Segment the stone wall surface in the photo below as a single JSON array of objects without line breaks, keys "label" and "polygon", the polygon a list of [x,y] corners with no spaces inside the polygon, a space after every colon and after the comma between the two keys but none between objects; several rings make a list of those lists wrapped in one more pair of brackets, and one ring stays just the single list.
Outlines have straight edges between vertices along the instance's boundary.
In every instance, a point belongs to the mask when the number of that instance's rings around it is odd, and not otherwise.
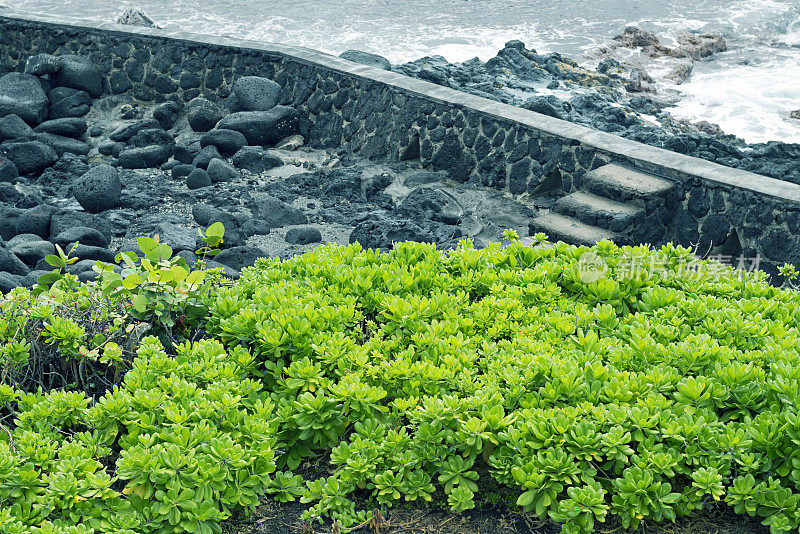
[{"label": "stone wall surface", "polygon": [[580,188],[585,173],[608,163],[618,163],[674,181],[676,186],[664,209],[649,215],[662,226],[661,240],[721,253],[764,258],[762,266],[774,271],[774,265],[788,261],[800,265],[800,186],[641,144],[547,116],[303,48],[108,24],[96,24],[12,14],[6,10],[0,12],[0,71],[22,71],[29,56],[40,53],[81,55],[90,58],[104,73],[104,93],[128,94],[143,102],[159,102],[171,99],[186,102],[197,96],[222,100],[229,96],[233,82],[243,75],[270,77],[282,86],[281,103],[295,106],[303,112],[303,132],[312,147],[339,147],[374,159],[420,158],[427,167],[448,170],[455,180],[504,191],[521,200],[556,187],[568,193]]}]

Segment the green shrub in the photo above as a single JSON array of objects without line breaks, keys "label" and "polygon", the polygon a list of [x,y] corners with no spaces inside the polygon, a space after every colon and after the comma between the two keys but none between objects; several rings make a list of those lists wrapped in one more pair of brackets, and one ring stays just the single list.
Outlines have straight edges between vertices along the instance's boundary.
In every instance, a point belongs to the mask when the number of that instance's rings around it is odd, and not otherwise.
[{"label": "green shrub", "polygon": [[[263,495],[310,504],[306,518],[331,517],[340,528],[378,524],[382,518],[366,511],[404,503],[440,502],[460,513],[482,503],[509,499],[530,514],[561,523],[565,533],[589,533],[608,520],[632,529],[646,522],[668,521],[723,502],[741,514],[760,516],[773,533],[797,530],[800,520],[800,419],[797,409],[800,374],[800,297],[797,292],[768,285],[763,274],[737,272],[710,261],[697,261],[688,249],[668,245],[657,251],[602,242],[591,249],[543,242],[538,235],[528,247],[508,233],[509,243],[476,251],[468,240],[446,254],[427,244],[398,243],[390,253],[327,245],[290,260],[262,259],[232,287],[215,286],[201,301],[208,313],[195,324],[210,339],[177,345],[172,355],[153,336],[143,341],[121,384],[95,400],[80,392],[27,393],[0,385],[0,418],[0,511],[0,530],[55,532],[219,532],[220,520],[255,506]],[[11,362],[27,349],[13,337],[25,317],[43,315],[41,301],[19,291],[3,299],[2,355]],[[90,332],[84,323],[56,312],[41,335],[71,359]],[[77,285],[67,276],[43,296],[96,294],[98,285]],[[294,473],[306,458],[329,463],[325,476],[304,482]],[[141,318],[169,329],[161,320],[187,301],[162,301]],[[98,354],[113,360],[118,350],[108,343]]]}]

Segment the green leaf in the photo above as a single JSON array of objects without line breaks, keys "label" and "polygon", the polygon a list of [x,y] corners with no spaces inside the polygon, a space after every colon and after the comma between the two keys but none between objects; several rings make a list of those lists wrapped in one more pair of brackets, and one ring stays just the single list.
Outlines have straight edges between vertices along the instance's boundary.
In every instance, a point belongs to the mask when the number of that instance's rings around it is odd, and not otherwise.
[{"label": "green leaf", "polygon": [[37,282],[44,285],[49,285],[59,280],[64,276],[57,272],[51,272],[40,276],[37,280]]},{"label": "green leaf", "polygon": [[57,255],[48,255],[45,257],[45,261],[52,266],[64,269],[66,267],[66,263],[64,259]]},{"label": "green leaf", "polygon": [[154,239],[148,237],[142,236],[137,239],[137,243],[141,251],[146,254],[150,252],[155,249],[158,245],[158,241]]},{"label": "green leaf", "polygon": [[122,280],[122,284],[126,289],[131,290],[135,288],[140,285],[143,281],[142,277],[138,274],[131,274]]},{"label": "green leaf", "polygon": [[207,273],[203,271],[192,271],[186,278],[185,282],[189,285],[196,285],[201,283],[205,278]]},{"label": "green leaf", "polygon": [[216,222],[207,228],[206,233],[206,237],[215,237],[221,239],[224,235],[225,230],[224,225],[220,222]]},{"label": "green leaf", "polygon": [[140,313],[144,313],[147,308],[147,299],[144,295],[138,294],[131,297],[131,304],[135,310]]},{"label": "green leaf", "polygon": [[534,490],[529,490],[520,495],[517,501],[517,505],[522,507],[526,507],[532,504],[536,496],[537,492]]}]

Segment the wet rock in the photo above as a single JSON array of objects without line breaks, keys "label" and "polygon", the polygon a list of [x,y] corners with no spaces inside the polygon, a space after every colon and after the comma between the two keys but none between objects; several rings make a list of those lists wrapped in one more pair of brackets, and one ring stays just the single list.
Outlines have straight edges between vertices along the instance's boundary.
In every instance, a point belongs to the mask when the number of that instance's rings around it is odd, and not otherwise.
[{"label": "wet rock", "polygon": [[707,57],[716,53],[727,50],[727,46],[726,42],[722,36],[714,34],[696,34],[691,33],[679,35],[677,39],[679,45],[669,53],[675,57],[687,57],[695,60]]},{"label": "wet rock", "polygon": [[156,120],[148,119],[144,120],[140,120],[120,127],[109,134],[109,140],[116,142],[127,142],[139,132],[146,129],[156,129],[160,126]]},{"label": "wet rock", "polygon": [[18,170],[13,162],[4,157],[0,156],[0,183],[7,182],[13,182],[19,175]]},{"label": "wet rock", "polygon": [[628,92],[655,92],[653,85],[654,79],[643,70],[638,68],[632,70],[629,83],[625,86]]},{"label": "wet rock", "polygon": [[35,129],[36,132],[47,133],[78,139],[87,132],[87,122],[81,118],[62,118],[60,119],[48,120],[38,125]]},{"label": "wet rock", "polygon": [[233,156],[232,161],[235,167],[248,170],[255,173],[260,173],[279,166],[283,163],[280,158],[259,147],[245,146]]},{"label": "wet rock", "polygon": [[247,145],[247,141],[244,135],[238,131],[226,129],[215,129],[203,134],[200,140],[200,146],[205,147],[209,145],[215,146],[222,155],[230,155],[234,154],[243,147]]},{"label": "wet rock", "polygon": [[253,76],[244,76],[237,79],[233,86],[231,107],[237,111],[268,111],[278,104],[281,86],[275,82],[266,78]]},{"label": "wet rock", "polygon": [[296,227],[288,230],[285,237],[286,242],[291,244],[304,245],[312,243],[317,243],[322,241],[321,232],[316,228],[308,226],[304,226],[302,227]]},{"label": "wet rock", "polygon": [[13,139],[32,137],[34,133],[33,129],[24,121],[18,116],[13,114],[0,118],[0,142]]},{"label": "wet rock", "polygon": [[521,107],[545,115],[560,119],[564,119],[562,112],[558,110],[551,100],[555,100],[556,104],[561,104],[556,97],[538,96],[537,97],[533,97],[524,102]]},{"label": "wet rock", "polygon": [[102,95],[102,74],[98,67],[85,57],[74,55],[59,56],[62,62],[61,68],[55,74],[54,80],[57,86],[67,87],[86,92],[90,97],[96,98]]},{"label": "wet rock", "polygon": [[690,63],[686,63],[678,66],[674,68],[667,74],[666,78],[671,80],[680,85],[681,84],[688,80],[692,72],[693,68]]},{"label": "wet rock", "polygon": [[2,151],[2,155],[13,163],[20,174],[35,174],[52,165],[57,161],[58,157],[55,151],[48,145],[40,141],[28,141],[30,142],[14,143],[6,146]]},{"label": "wet rock", "polygon": [[171,155],[174,149],[175,142],[172,136],[167,132],[160,128],[149,128],[147,129],[143,129],[138,132],[128,140],[128,145],[135,147],[158,146],[162,146],[168,148]]},{"label": "wet rock", "polygon": [[268,257],[268,254],[258,247],[250,246],[239,246],[229,248],[221,251],[214,259],[217,262],[230,267],[238,271],[253,265],[258,258],[264,257]]},{"label": "wet rock", "polygon": [[358,50],[349,49],[341,53],[339,57],[353,62],[378,68],[384,70],[391,71],[392,69],[391,63],[385,58],[379,55]]},{"label": "wet rock", "polygon": [[88,246],[105,248],[108,246],[108,242],[104,235],[97,229],[83,226],[76,226],[68,229],[62,232],[53,239],[53,242],[61,246],[62,248],[75,242]]},{"label": "wet rock", "polygon": [[197,168],[190,173],[187,177],[186,181],[188,189],[197,189],[205,187],[209,187],[212,185],[212,181],[209,175],[205,170]]},{"label": "wet rock", "polygon": [[151,28],[159,28],[148,15],[141,10],[136,8],[132,8],[126,10],[117,17],[116,22],[117,24]]},{"label": "wet rock", "polygon": [[146,146],[126,149],[120,152],[118,157],[120,166],[129,169],[138,169],[159,167],[168,160],[171,154],[170,147],[162,146]]},{"label": "wet rock", "polygon": [[201,150],[200,143],[196,142],[197,143],[185,144],[179,143],[175,145],[174,154],[174,158],[180,162],[186,164],[191,164],[200,151]]},{"label": "wet rock", "polygon": [[91,97],[87,92],[64,87],[58,87],[48,92],[49,108],[49,119],[56,119],[70,117],[83,117],[88,113],[91,107],[92,103]]},{"label": "wet rock", "polygon": [[223,160],[214,157],[209,163],[207,171],[212,183],[227,182],[233,181],[239,178],[240,174],[238,170],[230,164]]},{"label": "wet rock", "polygon": [[632,48],[639,48],[643,47],[656,46],[660,45],[659,39],[653,32],[634,27],[626,27],[623,31],[623,33],[613,37],[612,39],[617,46]]},{"label": "wet rock", "polygon": [[800,109],[794,111],[792,111],[789,116],[793,119],[800,119]]},{"label": "wet rock", "polygon": [[99,165],[92,168],[78,179],[73,186],[73,194],[81,206],[89,213],[97,213],[118,207],[121,193],[121,184],[117,169],[108,165]]},{"label": "wet rock", "polygon": [[242,132],[250,145],[273,145],[287,136],[299,133],[300,123],[300,114],[296,109],[285,106],[277,106],[268,111],[251,111],[232,113],[219,122],[219,128],[234,130]]},{"label": "wet rock", "polygon": [[225,114],[221,108],[212,102],[204,98],[198,97],[189,102],[187,106],[187,117],[189,124],[193,131],[198,132],[206,132],[215,127]]},{"label": "wet rock", "polygon": [[30,74],[12,72],[0,77],[0,117],[13,114],[19,117],[29,124],[35,125],[41,123],[47,116],[48,105],[49,101],[37,77]]}]

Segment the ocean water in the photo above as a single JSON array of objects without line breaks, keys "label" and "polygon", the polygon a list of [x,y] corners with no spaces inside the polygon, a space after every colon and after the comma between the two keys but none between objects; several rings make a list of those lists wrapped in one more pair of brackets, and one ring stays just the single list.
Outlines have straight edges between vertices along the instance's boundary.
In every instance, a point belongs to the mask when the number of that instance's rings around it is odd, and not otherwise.
[{"label": "ocean water", "polygon": [[441,55],[453,63],[476,57],[486,60],[494,56],[507,40],[518,39],[540,52],[558,52],[591,65],[593,52],[626,26],[634,25],[656,32],[665,44],[671,44],[682,31],[717,32],[727,39],[729,50],[696,63],[689,82],[669,88],[680,96],[671,111],[676,117],[717,123],[726,131],[753,143],[774,140],[800,143],[800,121],[787,118],[792,110],[800,109],[800,0],[341,0],[337,2],[256,0],[108,0],[15,0],[5,3],[16,11],[57,14],[85,19],[111,21],[126,8],[139,7],[164,28],[305,46],[336,54],[350,47],[377,53],[397,64],[429,55]]}]

